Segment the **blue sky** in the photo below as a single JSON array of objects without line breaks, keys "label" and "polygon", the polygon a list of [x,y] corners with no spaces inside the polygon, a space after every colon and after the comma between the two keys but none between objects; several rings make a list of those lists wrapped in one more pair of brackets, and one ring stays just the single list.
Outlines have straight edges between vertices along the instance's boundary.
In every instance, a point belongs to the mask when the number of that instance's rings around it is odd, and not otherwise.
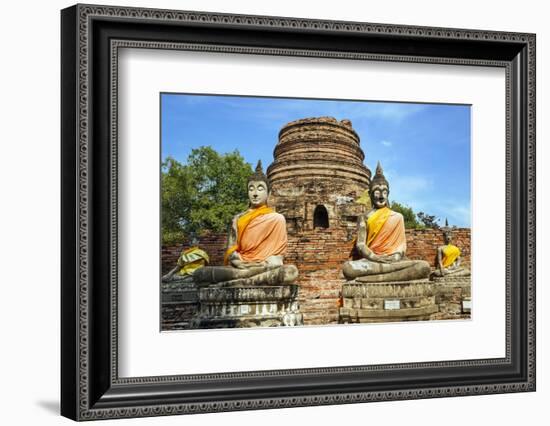
[{"label": "blue sky", "polygon": [[192,148],[209,145],[221,153],[238,150],[248,163],[255,165],[260,158],[265,168],[273,161],[273,152],[281,127],[287,122],[306,117],[332,116],[339,120],[346,118],[351,120],[353,127],[360,136],[366,164],[374,174],[376,163],[380,161],[390,185],[390,200],[409,205],[417,212],[422,211],[437,216],[442,224],[447,216],[450,225],[470,227],[470,106],[460,105],[328,100],[174,94],[163,93],[161,97],[161,137],[162,159],[171,156],[184,164]]}]

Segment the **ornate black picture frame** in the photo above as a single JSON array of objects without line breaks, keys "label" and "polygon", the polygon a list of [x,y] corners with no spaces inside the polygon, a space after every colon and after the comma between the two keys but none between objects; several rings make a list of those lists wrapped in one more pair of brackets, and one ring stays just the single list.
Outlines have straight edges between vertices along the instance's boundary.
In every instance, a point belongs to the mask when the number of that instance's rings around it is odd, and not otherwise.
[{"label": "ornate black picture frame", "polygon": [[[62,182],[61,383],[61,414],[75,420],[83,420],[240,410],[529,391],[535,391],[535,34],[517,33],[346,22],[84,5],[76,5],[61,12],[62,84]],[[352,366],[194,375],[122,378],[118,376],[117,337],[117,127],[117,53],[119,47],[174,49],[367,60],[502,67],[506,70],[506,177],[506,277],[506,354],[505,358],[419,363]]]}]

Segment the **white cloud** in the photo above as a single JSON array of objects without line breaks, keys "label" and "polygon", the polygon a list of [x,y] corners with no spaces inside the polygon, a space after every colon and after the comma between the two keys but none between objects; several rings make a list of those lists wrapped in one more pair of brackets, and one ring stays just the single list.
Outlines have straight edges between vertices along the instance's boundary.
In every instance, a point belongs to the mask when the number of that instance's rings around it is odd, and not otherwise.
[{"label": "white cloud", "polygon": [[353,121],[357,121],[363,119],[372,119],[390,121],[396,123],[400,122],[404,119],[423,111],[427,106],[422,104],[371,102],[341,102],[332,104],[332,108],[327,109],[328,115],[332,115],[341,118],[347,118]]},{"label": "white cloud", "polygon": [[381,143],[381,144],[386,147],[390,147],[394,144],[390,141],[386,140],[382,140]]},{"label": "white cloud", "polygon": [[367,116],[373,118],[379,118],[392,121],[400,121],[425,109],[427,107],[422,104],[391,103],[390,103],[374,103],[369,105],[370,108],[367,108]]},{"label": "white cloud", "polygon": [[434,186],[434,182],[430,177],[419,175],[407,175],[396,173],[392,170],[386,170],[384,173],[390,184],[390,190],[393,195],[399,194],[399,198],[404,200],[408,199],[412,201],[413,196],[416,196],[425,193],[431,193]]}]

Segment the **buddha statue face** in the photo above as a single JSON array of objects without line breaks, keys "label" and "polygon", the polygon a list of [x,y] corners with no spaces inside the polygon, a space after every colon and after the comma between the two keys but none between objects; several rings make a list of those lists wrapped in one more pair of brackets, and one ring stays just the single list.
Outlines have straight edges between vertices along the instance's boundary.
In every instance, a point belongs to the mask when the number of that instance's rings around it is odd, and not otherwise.
[{"label": "buddha statue face", "polygon": [[267,183],[261,180],[252,180],[248,182],[248,195],[251,207],[256,208],[261,206],[267,204],[267,201],[269,193]]},{"label": "buddha statue face", "polygon": [[388,185],[383,183],[379,184],[374,184],[370,191],[371,199],[373,207],[377,209],[382,208],[387,206],[388,202],[389,189]]},{"label": "buddha statue face", "polygon": [[448,231],[444,232],[444,239],[446,244],[452,244],[453,238],[452,232],[451,231]]}]

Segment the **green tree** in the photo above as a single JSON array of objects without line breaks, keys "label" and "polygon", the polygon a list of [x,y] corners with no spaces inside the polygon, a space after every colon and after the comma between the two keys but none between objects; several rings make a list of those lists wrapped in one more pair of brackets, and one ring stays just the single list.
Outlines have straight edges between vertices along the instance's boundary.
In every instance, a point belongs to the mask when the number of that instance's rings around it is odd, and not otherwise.
[{"label": "green tree", "polygon": [[391,202],[391,209],[400,213],[404,216],[405,228],[425,228],[422,224],[418,222],[416,218],[417,216],[411,207],[401,204],[395,201]]},{"label": "green tree", "polygon": [[161,184],[161,212],[162,234],[163,242],[168,242],[182,238],[185,232],[186,225],[192,208],[192,201],[196,196],[196,190],[192,175],[188,167],[181,164],[173,158],[169,157],[162,163]]},{"label": "green tree", "polygon": [[440,227],[438,223],[437,222],[438,218],[434,215],[430,215],[426,213],[422,212],[418,212],[417,216],[420,221],[425,227],[430,228],[439,229]]},{"label": "green tree", "polygon": [[240,211],[245,210],[248,204],[248,199],[246,189],[246,181],[253,171],[251,167],[237,151],[225,154],[220,154],[210,147],[203,147],[192,150],[185,165],[170,157],[162,163],[162,232],[163,242],[178,240],[191,233],[197,234],[205,231],[222,232],[226,230],[233,216]]}]

